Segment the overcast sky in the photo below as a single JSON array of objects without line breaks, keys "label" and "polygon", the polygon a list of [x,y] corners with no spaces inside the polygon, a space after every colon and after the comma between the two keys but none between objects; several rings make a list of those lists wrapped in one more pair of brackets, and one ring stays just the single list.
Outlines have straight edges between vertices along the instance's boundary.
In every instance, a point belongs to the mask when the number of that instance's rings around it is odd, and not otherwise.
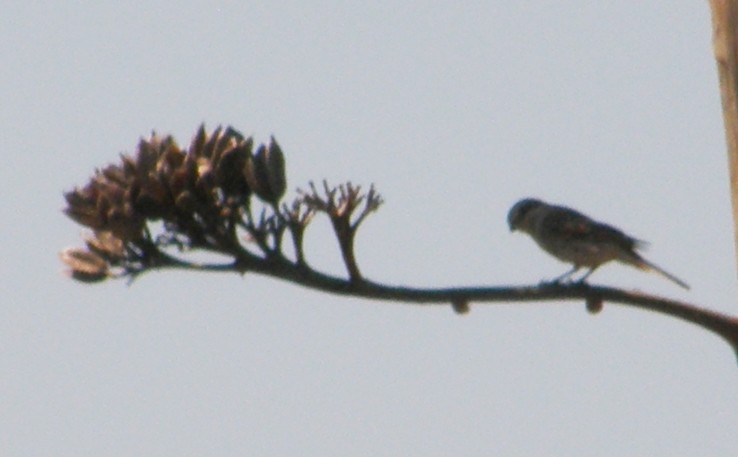
[{"label": "overcast sky", "polygon": [[[0,453],[4,456],[485,456],[489,455],[730,456],[738,450],[738,362],[728,346],[715,336],[679,320],[608,303],[601,314],[591,317],[580,302],[478,305],[461,318],[447,306],[424,307],[336,297],[254,275],[152,272],[128,287],[123,280],[90,286],[68,280],[58,259],[59,250],[80,243],[81,228],[63,215],[63,191],[84,184],[95,168],[114,161],[152,131],[172,134],[185,146],[203,121],[209,128],[228,123],[263,143],[273,133],[286,153],[290,196],[313,179],[376,185],[387,203],[358,232],[357,256],[364,275],[379,282],[418,286],[530,284],[559,275],[568,267],[542,253],[528,237],[507,231],[507,209],[520,197],[535,196],[574,207],[651,242],[647,257],[692,284],[689,293],[656,276],[618,265],[604,267],[591,277],[593,283],[647,291],[735,314],[737,287],[725,144],[707,1],[596,2],[582,1],[385,2],[10,2],[0,18],[0,122],[2,133],[3,259],[0,263]],[[331,274],[344,273],[328,221],[319,218],[309,229],[307,255],[312,265]]]}]

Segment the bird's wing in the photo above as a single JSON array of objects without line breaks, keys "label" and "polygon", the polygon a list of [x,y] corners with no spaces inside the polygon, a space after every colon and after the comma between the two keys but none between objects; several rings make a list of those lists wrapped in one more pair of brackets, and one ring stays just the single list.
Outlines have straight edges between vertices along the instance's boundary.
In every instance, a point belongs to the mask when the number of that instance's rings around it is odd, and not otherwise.
[{"label": "bird's wing", "polygon": [[638,240],[629,236],[620,230],[610,225],[598,222],[583,214],[575,210],[569,208],[556,206],[552,208],[548,215],[542,220],[543,228],[560,237],[573,241],[597,243],[611,243],[629,251],[633,251],[639,244]]}]

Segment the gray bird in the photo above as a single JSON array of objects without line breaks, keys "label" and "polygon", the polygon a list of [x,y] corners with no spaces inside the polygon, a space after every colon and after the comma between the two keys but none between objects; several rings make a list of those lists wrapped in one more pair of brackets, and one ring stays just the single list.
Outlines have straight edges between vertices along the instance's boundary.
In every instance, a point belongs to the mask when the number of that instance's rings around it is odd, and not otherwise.
[{"label": "gray bird", "polygon": [[690,289],[686,283],[658,266],[645,259],[635,251],[646,243],[626,234],[617,228],[597,221],[571,208],[549,204],[537,199],[527,198],[519,201],[509,210],[508,223],[511,231],[519,230],[531,236],[542,249],[562,261],[573,264],[573,268],[555,279],[554,282],[559,282],[569,277],[583,267],[590,269],[578,282],[582,282],[600,266],[614,260],[633,266],[642,270],[657,272],[685,289]]}]

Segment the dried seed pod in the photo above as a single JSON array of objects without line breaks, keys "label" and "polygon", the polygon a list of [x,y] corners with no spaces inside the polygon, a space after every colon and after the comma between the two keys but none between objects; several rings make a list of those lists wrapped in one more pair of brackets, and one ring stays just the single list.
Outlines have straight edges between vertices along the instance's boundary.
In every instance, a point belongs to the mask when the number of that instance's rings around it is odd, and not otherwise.
[{"label": "dried seed pod", "polygon": [[213,174],[212,167],[212,162],[207,158],[202,157],[197,160],[197,176],[196,185],[204,190],[208,192],[215,186],[215,178]]},{"label": "dried seed pod", "polygon": [[85,282],[98,282],[108,278],[110,274],[108,267],[108,263],[100,256],[92,252],[78,248],[71,248],[65,250],[60,253],[61,260],[70,268],[69,272],[73,278]]},{"label": "dried seed pod", "polygon": [[268,181],[273,202],[277,202],[282,198],[286,190],[287,182],[286,184],[285,162],[284,155],[281,149],[275,139],[272,136],[269,146],[265,152],[266,156],[265,158]]},{"label": "dried seed pod", "polygon": [[236,196],[242,198],[248,196],[249,192],[249,187],[244,172],[249,155],[250,149],[250,142],[243,142],[224,151],[221,156],[216,168],[216,181],[227,196]]},{"label": "dried seed pod", "polygon": [[156,173],[160,176],[163,181],[182,165],[186,157],[185,153],[176,144],[173,140],[166,145],[165,149],[161,152],[156,164]]},{"label": "dried seed pod", "polygon": [[213,138],[213,151],[211,155],[211,160],[216,164],[220,159],[221,154],[228,149],[230,149],[235,144],[230,137],[220,132],[218,136]]},{"label": "dried seed pod", "polygon": [[270,203],[277,204],[284,194],[286,190],[285,163],[284,156],[279,146],[272,136],[272,138],[268,147],[262,144],[247,162],[244,172],[247,181],[251,189],[263,200]]},{"label": "dried seed pod", "polygon": [[167,184],[171,193],[175,199],[182,192],[191,190],[195,187],[197,171],[196,160],[188,156],[184,162],[175,170],[169,176]]},{"label": "dried seed pod", "polygon": [[249,187],[255,192],[260,199],[268,202],[272,201],[272,193],[269,184],[269,180],[265,158],[265,152],[266,148],[262,143],[256,151],[247,161],[244,168],[244,174]]},{"label": "dried seed pod", "polygon": [[76,222],[80,224],[95,229],[100,228],[104,225],[97,207],[97,197],[98,193],[96,187],[89,185],[82,189],[76,189],[70,192],[65,193],[64,196],[68,206],[64,209],[64,213]]},{"label": "dried seed pod", "polygon": [[188,157],[194,160],[199,156],[200,156],[208,137],[204,124],[201,124],[196,134],[193,138],[190,145],[188,152]]},{"label": "dried seed pod", "polygon": [[95,233],[86,237],[85,242],[89,250],[109,262],[119,260],[125,257],[125,248],[122,240],[114,236],[112,232],[108,231],[96,231]]},{"label": "dried seed pod", "polygon": [[140,213],[143,217],[151,219],[158,219],[164,217],[167,213],[171,203],[167,189],[156,179],[144,179],[141,183],[137,178],[130,184],[127,192],[129,197],[129,201],[136,212]]},{"label": "dried seed pod", "polygon": [[136,159],[136,174],[139,176],[146,176],[150,173],[154,172],[159,158],[160,150],[163,150],[162,146],[167,139],[163,140],[154,133],[150,139],[150,140],[141,139],[138,146],[138,151]]},{"label": "dried seed pod", "polygon": [[116,184],[121,186],[125,186],[128,181],[129,176],[134,176],[134,173],[128,173],[127,170],[119,166],[109,165],[100,171],[99,173],[105,180]]},{"label": "dried seed pod", "polygon": [[216,144],[221,135],[222,127],[218,126],[212,133],[209,137],[205,134],[206,140],[202,147],[198,152],[200,158],[201,157],[209,159],[213,157],[213,152],[216,148]]}]

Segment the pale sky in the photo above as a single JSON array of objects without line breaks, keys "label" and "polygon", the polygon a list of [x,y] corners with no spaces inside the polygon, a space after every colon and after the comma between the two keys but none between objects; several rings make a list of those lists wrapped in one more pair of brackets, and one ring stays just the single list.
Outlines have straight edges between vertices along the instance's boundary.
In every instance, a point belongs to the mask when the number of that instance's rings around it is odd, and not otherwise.
[{"label": "pale sky", "polygon": [[[172,134],[185,146],[202,121],[210,128],[229,124],[265,143],[273,133],[286,153],[290,197],[312,180],[376,185],[387,203],[359,230],[357,256],[364,275],[376,281],[415,286],[534,284],[569,268],[541,252],[529,238],[508,232],[505,215],[520,197],[533,196],[575,207],[652,243],[645,256],[692,284],[689,293],[658,277],[619,265],[603,267],[590,282],[666,295],[732,314],[738,311],[726,153],[707,2],[645,2],[373,2],[12,2],[4,7],[0,28],[0,107],[4,165],[0,170],[6,221],[0,226],[5,252],[0,266],[0,454],[4,456],[486,456],[490,455],[733,456],[738,448],[738,362],[726,343],[701,329],[668,317],[607,303],[602,313],[591,317],[580,302],[476,305],[462,318],[445,306],[424,307],[332,296],[254,275],[151,272],[128,287],[123,280],[90,286],[66,278],[57,252],[81,242],[82,229],[62,214],[63,194],[153,131]],[[318,219],[309,227],[307,254],[312,266],[337,275],[344,271],[327,220]]]}]

